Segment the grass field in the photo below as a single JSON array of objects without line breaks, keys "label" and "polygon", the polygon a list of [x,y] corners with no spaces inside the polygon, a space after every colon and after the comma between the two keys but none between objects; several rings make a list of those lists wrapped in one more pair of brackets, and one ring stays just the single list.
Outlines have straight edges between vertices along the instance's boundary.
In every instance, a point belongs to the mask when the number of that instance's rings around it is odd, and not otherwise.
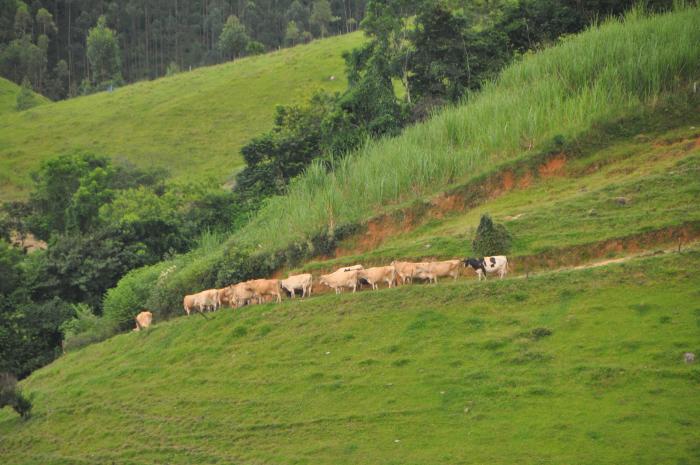
[{"label": "grass field", "polygon": [[595,269],[536,275],[529,279],[414,286],[338,296],[331,295],[212,314],[211,318],[182,318],[159,324],[145,333],[125,334],[70,354],[37,372],[22,385],[35,401],[35,416],[25,423],[8,410],[0,411],[0,453],[5,464],[116,463],[120,464],[191,463],[337,464],[501,464],[526,463],[627,464],[691,464],[700,462],[700,404],[696,401],[700,370],[681,361],[684,351],[700,352],[700,276],[700,251],[658,256]]},{"label": "grass field", "polygon": [[243,162],[238,150],[250,139],[271,127],[275,105],[299,103],[317,90],[342,91],[346,85],[342,52],[359,45],[364,40],[360,32],[316,41],[310,44],[216,66],[201,68],[174,76],[126,86],[111,93],[106,92],[45,105],[22,113],[4,114],[0,124],[0,201],[26,196],[31,171],[38,168],[40,162],[54,155],[79,151],[103,154],[133,162],[140,166],[154,166],[167,168],[176,180],[213,177],[218,182],[225,182]]}]

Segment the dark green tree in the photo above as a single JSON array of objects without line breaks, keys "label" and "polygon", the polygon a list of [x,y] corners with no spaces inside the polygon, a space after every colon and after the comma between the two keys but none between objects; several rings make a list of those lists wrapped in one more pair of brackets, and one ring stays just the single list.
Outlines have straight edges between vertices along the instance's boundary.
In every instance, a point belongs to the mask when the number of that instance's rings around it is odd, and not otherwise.
[{"label": "dark green tree", "polygon": [[494,223],[489,215],[482,215],[479,225],[472,243],[472,249],[474,253],[480,256],[489,256],[506,254],[510,251],[511,243],[511,237],[504,225]]}]

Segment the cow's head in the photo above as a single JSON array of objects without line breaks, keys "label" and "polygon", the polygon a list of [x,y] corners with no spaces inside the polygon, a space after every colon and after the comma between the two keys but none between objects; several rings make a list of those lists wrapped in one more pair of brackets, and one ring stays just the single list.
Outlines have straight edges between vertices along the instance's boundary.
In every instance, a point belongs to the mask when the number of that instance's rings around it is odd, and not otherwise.
[{"label": "cow's head", "polygon": [[476,270],[485,268],[484,267],[484,262],[483,258],[473,258],[469,257],[462,260],[462,262],[464,267],[469,267],[476,271]]}]

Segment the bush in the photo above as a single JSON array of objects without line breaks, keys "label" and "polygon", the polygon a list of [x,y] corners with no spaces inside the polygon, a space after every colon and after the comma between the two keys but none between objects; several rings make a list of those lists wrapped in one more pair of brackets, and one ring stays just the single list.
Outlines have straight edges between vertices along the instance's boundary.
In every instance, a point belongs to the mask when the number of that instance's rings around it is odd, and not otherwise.
[{"label": "bush", "polygon": [[23,419],[27,419],[31,416],[32,402],[22,394],[21,390],[17,386],[17,379],[12,375],[8,373],[0,373],[0,408],[7,406],[12,407]]},{"label": "bush", "polygon": [[102,341],[114,335],[117,331],[117,327],[112,321],[96,316],[92,311],[90,307],[84,304],[78,304],[73,306],[75,317],[64,322],[60,328],[64,335],[63,344],[64,351],[74,350],[90,344]]},{"label": "bush", "polygon": [[504,225],[498,224],[494,224],[489,215],[483,215],[478,226],[472,245],[473,252],[478,255],[483,256],[503,255],[509,252],[511,244],[511,237]]},{"label": "bush", "polygon": [[19,112],[36,106],[38,102],[35,95],[32,90],[31,85],[26,77],[22,83],[21,89],[16,98],[16,108]]},{"label": "bush", "polygon": [[163,272],[168,269],[169,262],[163,262],[156,265],[141,268],[131,271],[121,278],[116,287],[108,290],[103,301],[103,315],[105,320],[115,327],[115,330],[129,330],[133,325],[134,317],[145,307],[154,286]]}]

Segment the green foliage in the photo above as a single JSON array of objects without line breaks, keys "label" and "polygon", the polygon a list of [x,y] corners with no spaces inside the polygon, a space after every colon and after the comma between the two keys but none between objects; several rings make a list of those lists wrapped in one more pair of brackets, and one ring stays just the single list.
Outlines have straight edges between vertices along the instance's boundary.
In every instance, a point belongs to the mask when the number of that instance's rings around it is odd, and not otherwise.
[{"label": "green foliage", "polygon": [[472,251],[479,256],[505,255],[510,251],[512,239],[504,225],[500,224],[495,224],[489,215],[482,215],[472,243]]},{"label": "green foliage", "polygon": [[218,40],[218,50],[226,59],[237,58],[243,55],[250,39],[246,32],[245,26],[239,20],[235,15],[231,15],[227,19]]},{"label": "green foliage", "polygon": [[87,345],[101,341],[116,334],[117,330],[111,320],[105,318],[101,318],[94,314],[91,308],[84,304],[73,305],[74,313],[74,317],[64,322],[60,328],[63,334],[63,340],[62,347],[65,352],[78,349]]},{"label": "green foliage", "polygon": [[56,298],[39,303],[27,302],[18,305],[9,311],[4,311],[0,323],[0,371],[12,373],[21,378],[26,376],[36,369],[49,363],[59,354],[62,337],[60,326],[73,315],[73,309],[66,303]]},{"label": "green foliage", "polygon": [[[103,319],[110,325],[121,331],[131,329],[133,325],[134,317],[146,307],[151,291],[159,279],[172,271],[166,262],[160,264],[146,267],[129,272],[119,281],[118,285],[108,290],[104,296]],[[164,316],[157,314],[158,318]]]},{"label": "green foliage", "polygon": [[285,35],[285,43],[289,45],[295,45],[300,42],[301,38],[302,38],[301,33],[295,21],[290,21],[287,25]]},{"label": "green foliage", "polygon": [[[33,174],[34,188],[30,198],[30,202],[34,213],[30,221],[32,232],[41,239],[47,240],[53,232],[63,233],[69,230],[68,210],[73,210],[73,223],[79,230],[80,223],[91,222],[99,204],[92,203],[89,197],[91,190],[94,194],[98,188],[105,188],[104,182],[105,170],[110,170],[110,163],[107,158],[86,154],[84,155],[65,155],[50,159],[42,163],[40,170]],[[103,181],[100,185],[97,181]]]},{"label": "green foliage", "polygon": [[21,390],[17,386],[17,381],[15,377],[8,373],[0,373],[0,409],[6,406],[10,406],[25,420],[31,416],[32,402],[22,394]]},{"label": "green foliage", "polygon": [[95,27],[91,28],[87,37],[87,57],[91,66],[92,76],[92,82],[98,85],[108,81],[121,79],[121,65],[119,47],[115,32],[106,25],[106,16],[100,16]]},{"label": "green foliage", "polygon": [[327,35],[330,24],[338,19],[337,17],[333,16],[330,3],[326,0],[314,0],[312,6],[309,22],[317,28],[322,39]]},{"label": "green foliage", "polygon": [[26,110],[35,106],[39,103],[38,102],[31,88],[31,85],[28,79],[26,77],[22,82],[21,90],[17,95],[15,108],[20,111]]}]

